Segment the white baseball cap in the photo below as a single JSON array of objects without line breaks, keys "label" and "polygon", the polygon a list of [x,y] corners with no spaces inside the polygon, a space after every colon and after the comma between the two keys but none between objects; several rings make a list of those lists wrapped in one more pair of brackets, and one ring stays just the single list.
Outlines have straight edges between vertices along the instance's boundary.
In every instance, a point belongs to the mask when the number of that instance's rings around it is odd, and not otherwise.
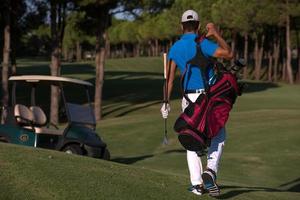
[{"label": "white baseball cap", "polygon": [[181,22],[194,21],[199,21],[199,18],[197,12],[196,12],[193,10],[188,10],[184,12],[181,19]]}]

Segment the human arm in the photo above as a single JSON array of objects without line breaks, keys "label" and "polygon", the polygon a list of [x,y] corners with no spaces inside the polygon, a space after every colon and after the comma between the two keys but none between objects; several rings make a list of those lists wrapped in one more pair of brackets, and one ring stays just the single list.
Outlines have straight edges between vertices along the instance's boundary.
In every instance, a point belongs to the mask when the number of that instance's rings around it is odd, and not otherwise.
[{"label": "human arm", "polygon": [[[164,102],[161,108],[161,111],[162,117],[166,119],[167,118],[169,113],[171,109],[170,108],[170,103],[169,105],[170,97],[172,92],[174,79],[175,77],[176,68],[176,64],[173,60],[169,60],[166,71],[167,72],[165,85],[164,86],[164,95],[166,95],[164,98]],[[166,90],[168,91],[165,91]]]},{"label": "human arm", "polygon": [[229,60],[231,60],[233,57],[233,53],[230,47],[222,37],[215,27],[216,26],[212,23],[208,23],[206,26],[207,32],[206,37],[210,37],[210,36],[214,38],[218,44],[219,46],[216,50],[213,55],[213,57],[219,58],[223,58]]},{"label": "human arm", "polygon": [[167,65],[167,73],[168,71],[166,81],[167,87],[165,87],[167,90],[167,97],[166,99],[168,103],[170,99],[170,98],[173,88],[173,84],[175,77],[176,68],[176,64],[173,60],[169,60],[168,64]]}]

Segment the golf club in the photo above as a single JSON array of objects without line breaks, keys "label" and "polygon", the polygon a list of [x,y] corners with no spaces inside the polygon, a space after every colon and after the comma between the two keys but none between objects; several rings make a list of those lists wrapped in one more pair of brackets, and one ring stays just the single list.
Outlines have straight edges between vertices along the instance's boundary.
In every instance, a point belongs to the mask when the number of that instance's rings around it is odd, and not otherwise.
[{"label": "golf club", "polygon": [[[165,105],[164,109],[167,109],[167,94],[168,96],[167,89],[167,54],[165,53],[163,53],[163,57],[164,71],[164,95],[163,102]],[[167,118],[165,118],[164,121],[164,135],[163,144],[166,145],[168,144],[167,129]]]}]

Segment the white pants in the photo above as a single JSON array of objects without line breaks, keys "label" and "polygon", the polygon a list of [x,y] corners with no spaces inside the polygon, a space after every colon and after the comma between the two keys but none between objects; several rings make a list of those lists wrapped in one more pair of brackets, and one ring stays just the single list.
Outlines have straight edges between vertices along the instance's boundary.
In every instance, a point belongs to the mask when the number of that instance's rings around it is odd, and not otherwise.
[{"label": "white pants", "polygon": [[[211,169],[217,173],[218,169],[218,167],[226,137],[225,128],[222,128],[217,135],[211,141],[211,145],[208,150],[207,159],[207,168]],[[196,152],[190,151],[187,150],[187,161],[190,174],[190,180],[192,185],[196,185],[201,184],[203,183],[201,175],[202,175],[203,171],[202,163],[200,158],[197,154]],[[200,94],[198,93],[190,94],[188,94],[189,99],[193,102],[197,99]],[[188,105],[188,101],[184,98],[182,100],[182,110],[184,110]]]}]

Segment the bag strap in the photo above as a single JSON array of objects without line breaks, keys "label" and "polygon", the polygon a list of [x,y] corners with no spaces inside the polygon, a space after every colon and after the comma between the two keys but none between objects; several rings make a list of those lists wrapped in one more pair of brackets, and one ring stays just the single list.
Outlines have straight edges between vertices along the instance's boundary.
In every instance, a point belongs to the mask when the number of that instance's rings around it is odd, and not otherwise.
[{"label": "bag strap", "polygon": [[200,43],[206,38],[203,36],[201,36],[199,40],[199,38],[196,38],[196,55],[186,63],[185,69],[181,76],[181,91],[184,98],[190,103],[192,102],[185,93],[184,90],[184,80],[187,72],[190,65],[195,65],[199,67],[202,77],[204,88],[206,93],[208,92],[209,88],[209,86],[207,78],[206,79],[207,66],[215,62],[213,59],[205,57],[201,49]]},{"label": "bag strap", "polygon": [[208,81],[206,77],[207,67],[212,63],[209,58],[206,58],[203,53],[199,44],[198,46],[197,44],[196,49],[196,54],[192,59],[187,62],[188,64],[198,66],[200,70],[202,77],[204,88],[206,92],[208,91],[209,87]]},{"label": "bag strap", "polygon": [[192,103],[192,102],[185,93],[183,87],[184,89],[184,78],[188,70],[188,62],[185,67],[185,69],[181,76],[180,81],[180,89],[183,97],[190,103]]}]

